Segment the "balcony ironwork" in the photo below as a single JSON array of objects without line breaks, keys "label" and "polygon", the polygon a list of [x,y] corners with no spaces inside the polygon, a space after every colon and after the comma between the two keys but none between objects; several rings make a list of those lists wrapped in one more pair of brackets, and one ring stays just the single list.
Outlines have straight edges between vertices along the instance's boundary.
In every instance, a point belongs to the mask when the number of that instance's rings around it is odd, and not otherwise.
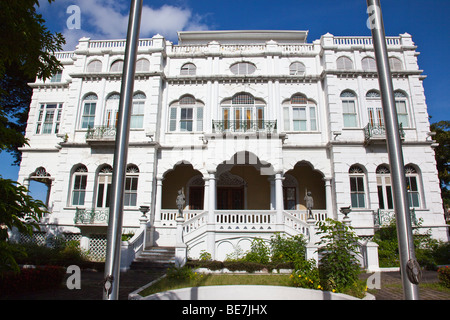
[{"label": "balcony ironwork", "polygon": [[109,219],[109,209],[81,209],[77,208],[76,211],[74,221],[75,224],[96,224],[105,225],[108,223]]},{"label": "balcony ironwork", "polygon": [[115,140],[116,134],[116,127],[114,126],[97,126],[93,128],[88,128],[86,135],[86,140]]},{"label": "balcony ironwork", "polygon": [[[373,125],[369,123],[364,129],[365,137],[365,142],[368,143],[374,141],[379,141],[386,140],[386,129],[384,125]],[[404,132],[402,124],[399,124],[399,131],[401,139],[405,139],[405,132]]]},{"label": "balcony ironwork", "polygon": [[220,121],[214,120],[212,122],[213,133],[240,132],[252,132],[271,133],[275,133],[277,130],[277,121],[267,120],[218,120]]},{"label": "balcony ironwork", "polygon": [[[394,219],[395,219],[395,211],[393,210],[388,210],[378,209],[374,214],[374,223],[375,227],[380,227],[389,225],[390,222]],[[419,221],[418,220],[416,216],[416,209],[414,208],[410,208],[410,214],[411,222],[413,226],[417,226]]]}]

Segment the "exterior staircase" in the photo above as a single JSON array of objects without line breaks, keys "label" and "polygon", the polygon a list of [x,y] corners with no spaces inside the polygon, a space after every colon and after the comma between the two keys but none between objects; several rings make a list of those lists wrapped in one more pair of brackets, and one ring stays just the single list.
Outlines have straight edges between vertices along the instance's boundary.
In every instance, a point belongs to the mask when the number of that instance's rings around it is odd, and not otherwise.
[{"label": "exterior staircase", "polygon": [[175,264],[175,247],[151,247],[143,250],[139,256],[135,258],[130,267],[130,269],[135,270],[145,270],[157,268],[158,269],[165,269]]}]

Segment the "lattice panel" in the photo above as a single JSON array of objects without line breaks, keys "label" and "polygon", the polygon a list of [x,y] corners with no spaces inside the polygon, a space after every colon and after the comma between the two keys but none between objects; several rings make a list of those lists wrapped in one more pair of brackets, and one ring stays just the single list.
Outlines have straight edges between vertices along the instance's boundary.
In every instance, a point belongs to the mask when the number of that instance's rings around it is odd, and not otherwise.
[{"label": "lattice panel", "polygon": [[106,255],[106,250],[107,240],[106,235],[99,234],[97,235],[92,235],[90,236],[89,245],[89,258],[96,261],[105,261]]}]

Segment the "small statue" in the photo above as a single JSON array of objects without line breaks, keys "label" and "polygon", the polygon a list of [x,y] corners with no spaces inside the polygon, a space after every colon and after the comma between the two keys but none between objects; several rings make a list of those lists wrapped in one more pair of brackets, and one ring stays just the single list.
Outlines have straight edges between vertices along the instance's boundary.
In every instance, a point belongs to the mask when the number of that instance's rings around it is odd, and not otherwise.
[{"label": "small statue", "polygon": [[178,195],[176,201],[177,206],[179,214],[179,217],[183,217],[183,210],[185,203],[185,196],[183,191],[183,187],[182,189],[178,190]]},{"label": "small statue", "polygon": [[309,215],[308,218],[313,218],[312,211],[312,209],[314,205],[313,197],[310,195],[313,194],[309,191],[308,190],[307,194],[304,199],[306,202],[306,207],[308,211]]}]

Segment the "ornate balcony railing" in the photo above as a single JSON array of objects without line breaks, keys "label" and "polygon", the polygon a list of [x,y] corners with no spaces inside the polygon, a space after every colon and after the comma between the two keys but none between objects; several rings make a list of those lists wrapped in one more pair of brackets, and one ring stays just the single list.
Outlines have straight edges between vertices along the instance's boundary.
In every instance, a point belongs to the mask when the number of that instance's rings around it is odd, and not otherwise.
[{"label": "ornate balcony railing", "polygon": [[108,223],[109,219],[109,209],[81,209],[77,208],[76,211],[74,221],[75,224],[101,224],[103,225]]},{"label": "ornate balcony railing", "polygon": [[93,128],[88,128],[88,130],[86,134],[86,139],[89,140],[115,140],[116,132],[116,127],[114,126],[97,126]]},{"label": "ornate balcony railing", "polygon": [[[395,219],[395,211],[393,210],[388,210],[378,209],[374,214],[374,223],[375,227],[379,227],[386,226],[394,219]],[[410,214],[412,225],[417,226],[418,222],[416,215],[415,208],[411,208],[410,210]]]},{"label": "ornate balcony railing", "polygon": [[214,120],[212,122],[213,133],[238,132],[256,132],[275,133],[277,129],[277,121],[265,120],[222,120],[218,121]]},{"label": "ornate balcony railing", "polygon": [[[385,140],[386,138],[386,129],[384,125],[373,125],[369,123],[364,129],[366,143],[369,142],[373,140]],[[399,132],[402,139],[406,138],[405,137],[405,132],[404,132],[402,124],[400,124],[399,127]]]}]

